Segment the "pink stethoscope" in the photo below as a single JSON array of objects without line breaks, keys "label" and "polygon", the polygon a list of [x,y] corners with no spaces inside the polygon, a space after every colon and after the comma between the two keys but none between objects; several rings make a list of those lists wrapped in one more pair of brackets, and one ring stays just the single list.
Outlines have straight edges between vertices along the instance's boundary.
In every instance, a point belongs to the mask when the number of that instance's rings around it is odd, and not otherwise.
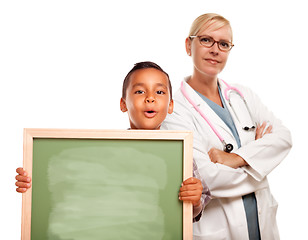
[{"label": "pink stethoscope", "polygon": [[[229,153],[233,150],[233,146],[231,143],[227,144],[214,126],[205,115],[201,110],[192,100],[184,88],[184,85],[182,81],[181,86],[181,91],[184,96],[188,101],[203,118],[208,124],[224,146],[224,151]],[[226,100],[227,100],[235,115],[238,121],[240,122],[240,121],[231,103],[230,98],[230,93],[233,92],[240,96],[244,103],[249,114],[251,119],[253,119],[250,111],[246,101],[241,91],[236,88],[231,86],[225,82],[226,81],[221,80],[227,87],[224,91],[224,95]],[[250,127],[246,126],[242,128],[242,129],[246,131],[250,131],[255,129],[255,126]]]}]

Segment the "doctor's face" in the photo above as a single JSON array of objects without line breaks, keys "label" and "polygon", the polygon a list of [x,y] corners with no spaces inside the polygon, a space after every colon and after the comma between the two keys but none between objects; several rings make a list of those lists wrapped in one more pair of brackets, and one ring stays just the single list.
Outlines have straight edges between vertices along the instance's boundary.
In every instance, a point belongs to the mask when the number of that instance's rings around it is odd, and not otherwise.
[{"label": "doctor's face", "polygon": [[[188,38],[186,40],[186,51],[192,58],[194,66],[194,72],[203,75],[211,77],[216,77],[224,68],[226,64],[230,51],[221,51],[218,46],[217,42],[211,47],[202,46],[198,37],[192,39]],[[228,26],[224,26],[218,29],[213,29],[213,27],[206,28],[198,33],[197,36],[203,36],[200,41],[206,41],[211,38],[215,41],[222,41],[231,42],[232,38],[231,28]]]},{"label": "doctor's face", "polygon": [[162,123],[166,117],[167,113],[172,113],[173,109],[173,102],[170,98],[169,79],[162,71],[152,68],[138,70],[132,73],[129,84],[126,91],[126,98],[121,100],[120,106],[122,112],[128,112],[131,129],[141,129],[154,130],[159,129]]}]

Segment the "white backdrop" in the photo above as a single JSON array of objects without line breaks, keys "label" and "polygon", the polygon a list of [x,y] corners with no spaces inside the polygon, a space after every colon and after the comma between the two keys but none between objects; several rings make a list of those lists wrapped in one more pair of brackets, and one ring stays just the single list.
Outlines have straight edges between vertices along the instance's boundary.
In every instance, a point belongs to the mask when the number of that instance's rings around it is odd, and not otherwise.
[{"label": "white backdrop", "polygon": [[298,0],[288,1],[277,0],[241,1],[215,0],[187,1],[170,1],[162,0],[150,1],[134,0],[102,1],[87,0],[17,1],[0,1],[0,84],[1,170],[0,239],[20,239],[21,213],[21,194],[16,193],[14,183],[15,169],[22,165],[22,146],[23,128],[76,128],[99,129],[124,129],[129,126],[127,116],[119,110],[122,81],[135,62],[150,60],[156,62],[169,73],[175,92],[178,88],[182,78],[192,72],[192,63],[185,51],[184,42],[192,21],[201,14],[208,12],[215,12],[221,14],[231,21],[233,29],[235,46],[232,50],[226,67],[220,77],[231,83],[235,82],[243,84],[253,89],[269,107],[292,131],[294,146],[288,158],[269,175],[272,193],[280,204],[277,215],[281,239],[303,239],[306,231],[308,208],[306,204],[307,194],[304,183],[308,182],[306,171],[308,164],[303,150],[307,147],[305,142],[307,101],[305,97],[307,85],[307,25],[308,20],[305,1]]}]

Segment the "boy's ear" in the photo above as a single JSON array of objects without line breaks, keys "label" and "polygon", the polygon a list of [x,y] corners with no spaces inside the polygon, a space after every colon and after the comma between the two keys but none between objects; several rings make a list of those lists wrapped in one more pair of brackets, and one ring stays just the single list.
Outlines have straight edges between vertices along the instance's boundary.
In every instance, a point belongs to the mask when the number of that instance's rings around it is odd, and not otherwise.
[{"label": "boy's ear", "polygon": [[121,98],[120,103],[120,108],[122,112],[126,112],[127,110],[125,99]]},{"label": "boy's ear", "polygon": [[174,103],[172,99],[169,104],[168,111],[168,112],[170,115],[173,111]]}]

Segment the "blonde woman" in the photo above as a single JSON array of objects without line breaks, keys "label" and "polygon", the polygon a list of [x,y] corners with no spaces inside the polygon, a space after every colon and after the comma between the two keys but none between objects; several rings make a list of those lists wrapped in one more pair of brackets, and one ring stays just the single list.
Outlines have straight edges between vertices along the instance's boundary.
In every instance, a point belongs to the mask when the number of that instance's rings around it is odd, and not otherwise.
[{"label": "blonde woman", "polygon": [[204,209],[200,221],[194,223],[194,239],[222,239],[245,240],[260,239],[271,240],[280,239],[276,222],[276,216],[277,204],[270,191],[267,179],[267,175],[284,159],[292,147],[290,131],[263,105],[258,97],[250,90],[238,85],[232,85],[218,78],[218,75],[224,68],[233,45],[232,29],[228,20],[217,14],[205,14],[198,17],[193,23],[189,34],[186,40],[186,52],[192,58],[193,66],[192,75],[185,78],[174,98],[174,113],[169,115],[163,124],[161,129],[180,130],[191,130],[194,134],[194,160],[197,165],[202,179],[209,188],[212,199]]}]

